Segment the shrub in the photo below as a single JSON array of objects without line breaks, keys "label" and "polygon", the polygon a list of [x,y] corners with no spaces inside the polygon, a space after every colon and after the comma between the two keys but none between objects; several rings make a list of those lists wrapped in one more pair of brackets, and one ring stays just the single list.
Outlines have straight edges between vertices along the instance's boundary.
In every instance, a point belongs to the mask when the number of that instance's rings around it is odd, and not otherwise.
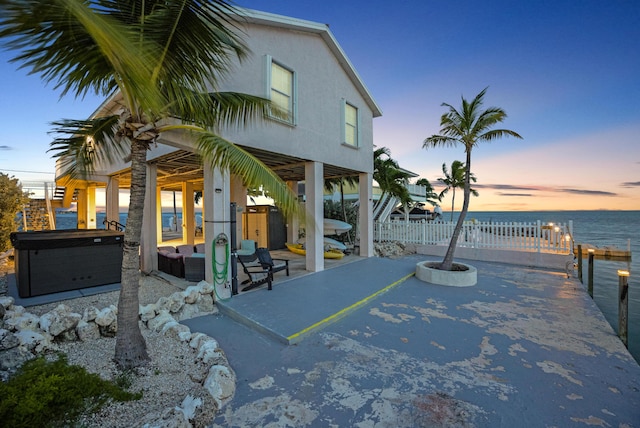
[{"label": "shrub", "polygon": [[25,363],[15,375],[6,383],[0,382],[0,420],[3,426],[18,427],[51,427],[67,425],[84,414],[96,412],[111,399],[118,401],[128,401],[141,398],[142,394],[129,392],[111,382],[102,379],[96,374],[89,373],[82,367],[68,365],[66,355],[60,354],[56,361],[48,361],[43,355]]},{"label": "shrub", "polygon": [[0,173],[0,253],[5,251],[12,247],[10,240],[10,233],[18,229],[16,220],[17,214],[21,211],[23,206],[28,200],[28,194],[23,192],[18,180],[3,173]]}]

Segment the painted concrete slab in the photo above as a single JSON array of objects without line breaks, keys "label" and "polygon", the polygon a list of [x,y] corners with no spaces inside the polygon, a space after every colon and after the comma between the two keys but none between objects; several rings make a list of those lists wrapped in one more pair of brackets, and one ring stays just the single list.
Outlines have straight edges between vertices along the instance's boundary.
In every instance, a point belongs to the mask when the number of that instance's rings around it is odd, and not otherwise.
[{"label": "painted concrete slab", "polygon": [[[410,266],[387,259],[368,258],[327,270],[320,274],[311,275],[274,285],[272,290],[267,290],[266,286],[249,293],[241,293],[229,300],[218,302],[218,307],[221,312],[284,343],[296,343],[309,333],[307,329],[317,330],[358,308],[368,300],[396,285],[415,271],[415,266]],[[276,273],[281,280],[283,273]]]},{"label": "painted concrete slab", "polygon": [[[219,314],[183,321],[194,331],[202,331],[218,340],[238,377],[236,395],[212,426],[329,427],[517,427],[627,427],[640,426],[640,367],[628,353],[578,280],[563,273],[485,262],[468,262],[478,268],[478,283],[476,287],[454,288],[427,284],[412,277],[367,302],[365,306],[305,337],[295,345],[286,345]],[[286,319],[294,320],[341,295],[350,289],[335,278],[337,268],[290,281],[288,287],[336,283],[330,299],[306,299],[301,291],[269,295],[266,289],[257,300],[267,301],[270,311],[286,313]],[[378,289],[400,278],[426,256],[409,256],[398,260],[374,259],[363,273],[359,262],[348,266],[351,285],[379,280]]]}]

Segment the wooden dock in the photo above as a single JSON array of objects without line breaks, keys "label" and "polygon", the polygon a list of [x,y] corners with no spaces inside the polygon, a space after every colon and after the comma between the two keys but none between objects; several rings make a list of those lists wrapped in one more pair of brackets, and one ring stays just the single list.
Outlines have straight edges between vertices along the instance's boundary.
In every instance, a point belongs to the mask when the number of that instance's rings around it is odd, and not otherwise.
[{"label": "wooden dock", "polygon": [[[606,246],[600,247],[589,244],[581,243],[582,255],[584,257],[588,257],[589,251],[590,249],[594,250],[594,257],[597,259],[611,260],[622,261],[631,261],[632,254],[630,250],[622,249],[612,246]],[[578,243],[576,243],[574,250],[574,254],[578,255]]]}]

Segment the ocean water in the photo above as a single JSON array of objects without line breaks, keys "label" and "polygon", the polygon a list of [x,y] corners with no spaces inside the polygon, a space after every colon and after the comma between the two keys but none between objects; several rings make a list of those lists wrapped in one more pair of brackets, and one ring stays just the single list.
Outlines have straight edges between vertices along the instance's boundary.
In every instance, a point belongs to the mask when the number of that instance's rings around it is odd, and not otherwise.
[{"label": "ocean water", "polygon": [[[628,281],[629,287],[629,318],[628,323],[629,349],[636,360],[640,362],[640,211],[537,211],[533,212],[468,212],[467,219],[475,218],[479,221],[506,222],[534,222],[539,220],[543,223],[567,223],[572,220],[575,241],[600,247],[613,246],[626,250],[629,242],[633,257],[631,262],[600,260],[594,260],[594,300],[616,332],[618,328],[618,277],[616,272],[620,269],[629,270],[631,274]],[[58,229],[70,229],[76,227],[76,216],[71,214],[58,215]],[[163,227],[170,227],[173,213],[163,213]],[[586,257],[583,261],[583,278],[585,289],[588,279],[588,266]],[[97,218],[99,227],[103,228],[104,214],[98,213]],[[126,213],[120,213],[120,223],[126,224]],[[181,224],[180,212],[177,224]]]}]

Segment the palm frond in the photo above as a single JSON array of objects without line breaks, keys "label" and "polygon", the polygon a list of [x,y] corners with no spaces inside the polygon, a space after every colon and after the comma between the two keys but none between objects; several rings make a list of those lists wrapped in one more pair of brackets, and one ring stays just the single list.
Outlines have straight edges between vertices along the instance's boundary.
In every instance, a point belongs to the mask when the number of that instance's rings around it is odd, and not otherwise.
[{"label": "palm frond", "polygon": [[197,94],[183,89],[180,97],[174,98],[175,102],[170,106],[170,110],[187,123],[195,123],[203,127],[218,129],[222,127],[239,128],[264,120],[270,117],[285,117],[286,113],[266,98],[252,95],[234,92],[217,92],[206,94]]},{"label": "palm frond", "polygon": [[301,214],[298,203],[297,196],[277,174],[255,157],[231,142],[211,132],[202,131],[195,134],[199,151],[203,157],[203,161],[213,166],[228,170],[232,173],[242,177],[245,185],[250,188],[262,188],[266,190],[270,197],[274,199],[285,215],[293,214],[297,215]]},{"label": "palm frond", "polygon": [[72,92],[78,98],[90,91],[100,94],[106,94],[118,86],[126,93],[128,98],[145,100],[145,104],[157,108],[162,105],[162,96],[152,81],[152,59],[156,53],[152,46],[140,41],[135,29],[120,24],[105,11],[88,2],[56,0],[45,2],[34,0],[2,0],[0,19],[0,39],[6,47],[19,52],[11,61],[18,62],[32,74],[39,74],[45,82],[54,84],[55,89],[62,89],[62,95]]},{"label": "palm frond", "polygon": [[115,115],[86,120],[63,120],[52,123],[54,130],[50,132],[58,135],[50,145],[49,151],[55,152],[52,157],[58,160],[61,168],[62,175],[68,175],[72,178],[85,178],[96,170],[96,167],[111,162],[117,157],[123,158],[128,154],[126,141],[118,138],[117,134],[119,127],[119,117]]}]

